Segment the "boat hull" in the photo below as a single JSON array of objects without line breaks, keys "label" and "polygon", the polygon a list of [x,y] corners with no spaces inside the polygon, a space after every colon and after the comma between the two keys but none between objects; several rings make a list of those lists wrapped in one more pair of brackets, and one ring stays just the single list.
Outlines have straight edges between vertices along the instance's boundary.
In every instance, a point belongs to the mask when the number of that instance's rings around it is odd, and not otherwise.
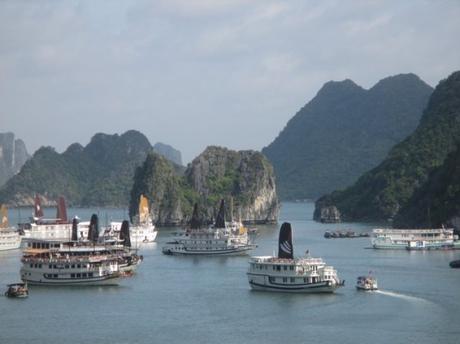
[{"label": "boat hull", "polygon": [[86,279],[76,280],[78,279],[70,280],[36,280],[28,278],[23,278],[23,281],[30,285],[55,286],[115,286],[119,284],[119,276],[101,277],[97,277],[90,279]]},{"label": "boat hull", "polygon": [[252,290],[261,291],[279,292],[288,293],[334,293],[341,285],[328,281],[324,281],[315,283],[299,284],[289,284],[273,283],[269,282],[269,276],[265,275],[256,275],[248,273],[248,279],[250,286]]}]

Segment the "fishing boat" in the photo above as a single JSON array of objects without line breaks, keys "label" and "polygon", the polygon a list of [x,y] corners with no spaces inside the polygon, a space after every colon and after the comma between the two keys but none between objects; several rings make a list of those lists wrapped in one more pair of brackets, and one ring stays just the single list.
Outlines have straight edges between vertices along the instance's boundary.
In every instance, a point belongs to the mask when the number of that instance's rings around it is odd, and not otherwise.
[{"label": "fishing boat", "polygon": [[[136,246],[141,243],[150,243],[154,242],[156,238],[158,233],[153,222],[149,209],[148,199],[144,195],[140,195],[139,206],[139,214],[135,223],[130,226],[130,232],[131,240]],[[121,228],[122,222],[118,222],[112,221],[108,230],[104,235],[111,236],[119,236]]]},{"label": "fishing boat", "polygon": [[[45,218],[41,204],[40,197],[36,194],[34,201],[34,215],[29,223],[21,224],[21,229],[24,233],[24,242],[37,239],[44,240],[56,240],[69,241],[72,234],[72,222],[68,221],[66,204],[65,200],[62,196],[58,198],[56,218]],[[83,238],[87,236],[87,228],[83,227],[79,227],[79,237]]]},{"label": "fishing boat", "polygon": [[254,290],[279,292],[302,293],[331,293],[345,284],[338,278],[337,272],[332,266],[328,266],[321,258],[312,258],[307,251],[304,257],[295,258],[293,253],[292,230],[290,223],[283,223],[280,230],[278,245],[278,256],[261,256],[251,257],[249,263],[249,269],[247,274],[250,287]]},{"label": "fishing boat", "polygon": [[183,233],[175,237],[173,241],[167,242],[165,246],[162,248],[162,252],[167,255],[211,255],[215,256],[220,255],[237,255],[246,254],[257,246],[252,242],[252,239],[247,230],[244,226],[228,226],[225,220],[225,203],[222,199],[216,221],[214,225],[206,228],[202,228],[202,222],[199,216],[197,203],[195,204],[190,225]]},{"label": "fishing boat", "polygon": [[[22,265],[20,272],[22,280],[32,285],[59,286],[92,285],[118,285],[120,277],[132,274],[142,259],[134,253],[129,250],[129,228],[125,229],[127,224],[123,226],[123,233],[128,235],[121,246],[117,243],[107,244],[98,244],[98,224],[97,215],[92,215],[87,241],[72,241],[66,242],[34,239],[28,242],[21,261]],[[77,235],[77,227],[74,223],[72,235],[74,239]]]},{"label": "fishing boat", "polygon": [[24,298],[28,297],[29,292],[28,291],[27,283],[16,283],[12,284],[8,284],[7,286],[8,288],[4,295],[7,297],[14,298]]},{"label": "fishing boat", "polygon": [[1,219],[0,226],[0,251],[11,250],[20,248],[21,243],[21,237],[19,233],[16,229],[9,227],[8,216],[8,211],[6,205],[0,205],[0,221]]},{"label": "fishing boat", "polygon": [[394,249],[417,250],[438,250],[442,249],[446,250],[453,249],[460,249],[460,242],[457,235],[454,235],[454,229],[439,228],[437,229],[374,229],[371,241],[373,249]]},{"label": "fishing boat", "polygon": [[378,290],[378,288],[377,279],[373,276],[370,274],[366,276],[358,276],[357,281],[356,288],[359,290],[369,291],[373,291]]}]

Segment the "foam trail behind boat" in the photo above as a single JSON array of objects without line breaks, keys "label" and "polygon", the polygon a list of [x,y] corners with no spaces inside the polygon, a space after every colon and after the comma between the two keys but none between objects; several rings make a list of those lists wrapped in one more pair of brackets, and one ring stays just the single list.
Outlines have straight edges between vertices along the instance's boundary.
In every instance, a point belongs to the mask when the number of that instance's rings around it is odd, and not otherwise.
[{"label": "foam trail behind boat", "polygon": [[381,290],[374,291],[374,293],[375,293],[388,296],[404,299],[408,301],[419,302],[424,302],[429,303],[429,301],[425,299],[418,297],[390,291]]}]

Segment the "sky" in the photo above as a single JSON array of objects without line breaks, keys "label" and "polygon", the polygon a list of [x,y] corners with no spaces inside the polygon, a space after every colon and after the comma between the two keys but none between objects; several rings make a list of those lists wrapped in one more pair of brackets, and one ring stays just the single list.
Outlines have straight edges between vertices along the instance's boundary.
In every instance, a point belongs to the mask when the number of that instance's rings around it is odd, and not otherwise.
[{"label": "sky", "polygon": [[184,163],[189,162],[209,145],[218,145],[236,149],[261,149],[273,141],[291,117],[313,97],[326,81],[350,79],[367,89],[381,79],[391,75],[413,72],[432,86],[460,68],[460,1],[339,1],[225,0],[51,1],[0,0],[0,132],[10,131],[23,140],[31,153],[43,145],[55,147],[61,153],[74,141],[86,145],[95,133],[120,134],[131,129],[140,130],[153,144],[159,141],[169,144],[182,151]]}]

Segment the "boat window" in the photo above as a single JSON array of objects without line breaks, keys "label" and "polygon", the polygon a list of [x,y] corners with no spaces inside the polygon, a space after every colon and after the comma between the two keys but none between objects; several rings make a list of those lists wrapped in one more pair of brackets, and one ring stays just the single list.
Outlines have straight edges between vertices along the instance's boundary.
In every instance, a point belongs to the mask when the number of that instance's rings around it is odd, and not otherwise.
[{"label": "boat window", "polygon": [[283,277],[283,282],[286,283],[287,283],[287,277]]},{"label": "boat window", "polygon": [[52,269],[52,265],[50,263],[49,265],[49,269]]},{"label": "boat window", "polygon": [[30,268],[33,268],[33,264],[30,264]]},{"label": "boat window", "polygon": [[89,277],[93,277],[93,272],[91,272],[89,273],[88,274]]},{"label": "boat window", "polygon": [[80,278],[82,276],[80,275],[82,274],[78,273],[76,274],[77,278]]},{"label": "boat window", "polygon": [[294,270],[294,266],[291,265],[290,268],[290,270]]},{"label": "boat window", "polygon": [[75,278],[75,274],[73,272],[71,275],[71,278]]},{"label": "boat window", "polygon": [[284,269],[285,270],[287,270],[287,266],[285,264]]},{"label": "boat window", "polygon": [[54,274],[53,276],[54,278],[58,278],[58,274]]},{"label": "boat window", "polygon": [[307,278],[303,278],[305,284],[306,282],[307,284]]},{"label": "boat window", "polygon": [[291,283],[295,283],[295,278],[293,277],[291,277],[290,280]]},{"label": "boat window", "polygon": [[277,271],[280,271],[281,270],[281,266],[277,265],[276,268]]}]

